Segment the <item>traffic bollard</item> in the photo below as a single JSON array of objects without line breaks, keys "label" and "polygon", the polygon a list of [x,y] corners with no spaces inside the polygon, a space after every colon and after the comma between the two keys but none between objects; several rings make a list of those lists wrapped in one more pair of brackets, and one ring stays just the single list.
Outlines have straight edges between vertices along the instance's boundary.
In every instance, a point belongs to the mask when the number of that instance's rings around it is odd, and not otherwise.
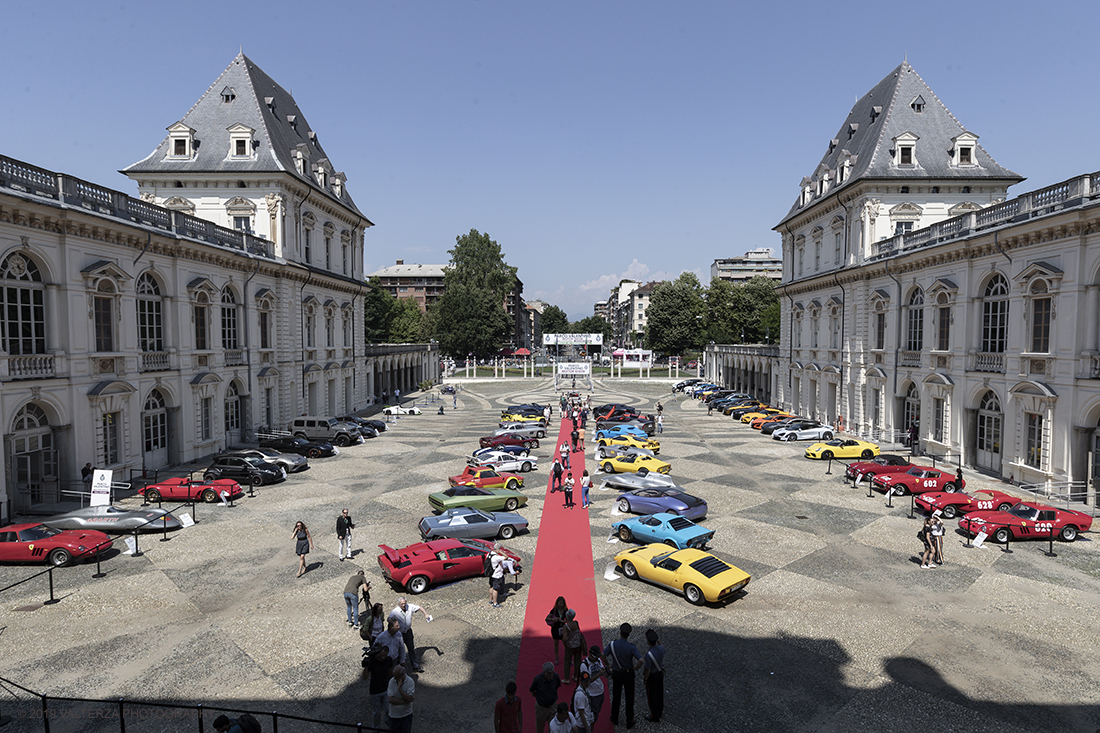
[{"label": "traffic bollard", "polygon": [[1049,545],[1047,553],[1044,553],[1049,557],[1057,557],[1057,553],[1053,552],[1054,527],[1052,525],[1049,531]]},{"label": "traffic bollard", "polygon": [[52,563],[48,569],[49,587],[50,599],[43,604],[46,605],[51,605],[60,602],[55,598],[54,591],[54,587],[53,572],[54,568]]},{"label": "traffic bollard", "polygon": [[831,475],[831,469],[832,457],[830,456],[829,460],[828,458],[828,463],[826,475]]}]

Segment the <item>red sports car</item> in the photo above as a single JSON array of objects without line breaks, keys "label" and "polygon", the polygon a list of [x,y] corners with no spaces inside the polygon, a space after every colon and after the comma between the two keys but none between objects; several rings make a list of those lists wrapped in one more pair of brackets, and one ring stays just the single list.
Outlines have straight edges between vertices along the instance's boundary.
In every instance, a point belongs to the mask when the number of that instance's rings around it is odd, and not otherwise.
[{"label": "red sports car", "polygon": [[1068,542],[1075,540],[1079,532],[1085,532],[1091,528],[1092,516],[1078,511],[1058,508],[1033,502],[1019,502],[1006,511],[979,511],[971,513],[959,521],[960,528],[972,535],[984,532],[998,542],[1006,542],[1010,539],[1046,539],[1053,534]]},{"label": "red sports car", "polygon": [[502,445],[512,445],[521,446],[529,450],[539,448],[539,440],[536,438],[529,438],[506,434],[481,437],[479,443],[480,447],[485,448],[496,447]]},{"label": "red sports car", "polygon": [[75,558],[93,557],[111,548],[113,541],[103,532],[92,530],[60,530],[37,523],[7,525],[0,529],[0,562],[34,562],[45,561],[55,566],[67,565]]},{"label": "red sports car", "polygon": [[997,490],[984,490],[973,492],[929,492],[920,494],[915,500],[916,506],[929,513],[940,511],[945,519],[953,519],[956,515],[976,511],[1007,511],[1019,500],[1015,497]]},{"label": "red sports car", "polygon": [[914,465],[906,457],[890,454],[881,454],[870,461],[855,462],[848,464],[845,474],[845,478],[851,480],[857,480],[865,473],[868,480],[879,474],[908,471]]},{"label": "red sports car", "polygon": [[449,477],[449,482],[452,487],[461,485],[487,489],[492,488],[505,488],[514,490],[523,486],[523,478],[515,474],[503,472],[498,472],[492,468],[477,466],[467,466],[461,475]]},{"label": "red sports car", "polygon": [[143,495],[148,502],[158,502],[162,500],[177,501],[194,501],[200,499],[205,502],[212,503],[220,500],[222,490],[228,491],[230,500],[244,494],[239,483],[230,479],[218,479],[210,481],[197,481],[187,478],[174,477],[139,489],[139,493]]},{"label": "red sports car", "polygon": [[[396,550],[385,545],[378,545],[384,552],[377,558],[385,579],[405,587],[410,594],[421,594],[432,585],[482,575],[484,557],[493,548],[493,542],[477,539],[435,539]],[[509,550],[503,548],[499,552],[512,559],[518,571],[521,557]]]},{"label": "red sports car", "polygon": [[956,474],[922,466],[913,466],[906,471],[875,475],[871,482],[873,488],[884,493],[891,490],[894,495],[918,494],[928,492],[953,492],[958,488],[965,488],[965,480],[962,481],[962,486],[956,486]]}]

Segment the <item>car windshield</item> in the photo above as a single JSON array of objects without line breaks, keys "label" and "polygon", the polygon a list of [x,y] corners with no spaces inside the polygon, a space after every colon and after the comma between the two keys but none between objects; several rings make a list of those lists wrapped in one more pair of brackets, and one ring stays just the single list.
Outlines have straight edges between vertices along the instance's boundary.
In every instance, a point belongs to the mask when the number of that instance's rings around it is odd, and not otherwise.
[{"label": "car windshield", "polygon": [[256,450],[265,456],[274,457],[279,455],[278,451],[271,449],[261,448]]},{"label": "car windshield", "polygon": [[1036,508],[1028,506],[1022,503],[1018,503],[1009,510],[1009,513],[1023,519],[1033,520],[1038,517],[1039,512]]},{"label": "car windshield", "polygon": [[243,456],[243,460],[254,466],[258,466],[264,462],[261,458],[254,456]]},{"label": "car windshield", "polygon": [[40,540],[60,534],[60,530],[40,525],[18,531],[19,540],[24,542]]}]

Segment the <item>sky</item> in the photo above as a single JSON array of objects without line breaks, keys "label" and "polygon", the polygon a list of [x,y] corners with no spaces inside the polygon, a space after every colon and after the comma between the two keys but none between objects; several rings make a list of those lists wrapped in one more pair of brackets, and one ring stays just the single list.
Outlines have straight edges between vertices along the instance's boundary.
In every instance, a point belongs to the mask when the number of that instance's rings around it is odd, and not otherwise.
[{"label": "sky", "polygon": [[117,171],[147,156],[242,49],[251,60],[292,93],[359,207],[376,225],[366,232],[366,273],[396,262],[446,264],[457,237],[475,228],[496,240],[524,284],[524,298],[557,304],[574,320],[583,319],[620,279],[661,280],[692,270],[707,284],[711,262],[762,247],[781,248],[774,228],[797,197],[799,182],[814,170],[854,102],[905,59],[996,161],[1028,179],[1009,191],[1013,196],[1100,169],[1094,38],[1100,4],[1070,0],[1041,7],[1018,2],[832,3],[793,1],[787,3],[466,0],[382,2],[155,3],[87,2],[18,3],[1,0],[9,38],[0,85],[0,154],[136,195],[136,185]]}]

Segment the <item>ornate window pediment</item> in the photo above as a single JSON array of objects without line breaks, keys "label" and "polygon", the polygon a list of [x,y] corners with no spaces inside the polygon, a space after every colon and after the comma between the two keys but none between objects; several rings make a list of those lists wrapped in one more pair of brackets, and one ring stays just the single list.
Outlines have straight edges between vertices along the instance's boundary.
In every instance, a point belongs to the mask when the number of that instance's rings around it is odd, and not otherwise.
[{"label": "ornate window pediment", "polygon": [[231,198],[226,202],[225,207],[227,211],[230,215],[245,216],[250,216],[254,214],[256,210],[256,206],[254,202],[244,197],[236,196]]},{"label": "ornate window pediment", "polygon": [[1026,292],[1026,287],[1029,282],[1034,279],[1041,279],[1047,281],[1049,290],[1056,290],[1064,274],[1062,270],[1050,263],[1045,261],[1039,261],[1030,264],[1018,275],[1013,280],[1024,287]]},{"label": "ornate window pediment", "polygon": [[893,221],[914,221],[919,220],[923,212],[922,207],[910,202],[905,202],[895,206],[890,209],[890,216]]},{"label": "ornate window pediment", "polygon": [[208,277],[200,276],[190,281],[187,286],[187,290],[192,298],[196,298],[200,294],[205,294],[207,301],[219,296],[219,290]]},{"label": "ornate window pediment", "polygon": [[185,160],[192,159],[199,143],[194,137],[196,131],[180,121],[168,127],[169,137],[169,145],[166,158],[170,159]]},{"label": "ornate window pediment", "polygon": [[969,167],[977,165],[975,153],[977,146],[978,136],[968,131],[966,131],[951,139],[952,145],[952,149],[949,151],[952,157],[951,165],[954,167]]},{"label": "ornate window pediment", "polygon": [[964,203],[957,204],[953,206],[948,210],[950,215],[953,217],[972,212],[981,210],[982,207],[972,202],[962,202]]},{"label": "ornate window pediment", "polygon": [[897,136],[892,139],[893,145],[893,163],[895,167],[914,168],[919,166],[916,154],[916,143],[921,138],[912,132],[906,131]]},{"label": "ornate window pediment", "polygon": [[172,196],[165,201],[162,206],[169,209],[182,212],[193,216],[195,212],[195,206],[193,202],[185,198],[177,196]]},{"label": "ornate window pediment", "polygon": [[254,138],[255,130],[241,123],[235,123],[227,128],[229,136],[229,150],[226,158],[234,160],[246,160],[254,158],[257,142]]},{"label": "ornate window pediment", "polygon": [[86,287],[93,290],[98,288],[100,281],[105,279],[112,281],[115,290],[121,290],[124,284],[133,278],[113,262],[106,260],[98,260],[82,270],[81,273],[84,278]]}]

